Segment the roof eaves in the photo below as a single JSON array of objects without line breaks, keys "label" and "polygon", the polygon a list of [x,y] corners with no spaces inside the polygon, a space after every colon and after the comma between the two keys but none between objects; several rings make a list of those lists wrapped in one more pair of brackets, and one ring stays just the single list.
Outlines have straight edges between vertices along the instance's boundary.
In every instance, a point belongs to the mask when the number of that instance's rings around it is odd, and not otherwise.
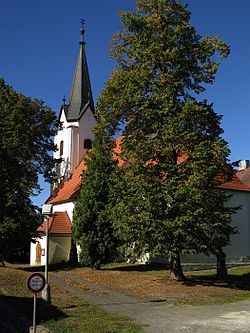
[{"label": "roof eaves", "polygon": [[227,190],[233,191],[244,192],[250,192],[250,188],[246,188],[244,187],[238,188],[229,186],[222,184],[217,187],[218,189]]},{"label": "roof eaves", "polygon": [[56,197],[51,199],[50,198],[46,201],[46,205],[48,202],[48,204],[50,203],[54,205],[55,204],[68,203],[76,200],[77,198],[77,194],[78,194],[80,189],[78,189],[69,197],[71,198],[63,199],[58,199],[57,201]]}]

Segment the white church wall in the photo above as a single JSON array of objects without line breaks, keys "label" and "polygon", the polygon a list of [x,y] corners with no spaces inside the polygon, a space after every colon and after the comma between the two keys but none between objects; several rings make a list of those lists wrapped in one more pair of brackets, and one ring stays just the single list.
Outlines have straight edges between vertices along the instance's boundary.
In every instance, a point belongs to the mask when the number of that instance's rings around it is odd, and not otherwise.
[{"label": "white church wall", "polygon": [[75,203],[71,201],[72,202],[68,202],[56,204],[53,205],[52,210],[53,213],[58,212],[67,212],[68,215],[72,223],[73,217],[73,211]]},{"label": "white church wall", "polygon": [[[232,224],[237,227],[239,233],[231,237],[231,241],[230,245],[224,248],[225,252],[227,256],[226,259],[228,263],[233,262],[239,262],[250,261],[250,193],[242,191],[227,191],[227,193],[232,195],[227,204],[230,207],[234,207],[241,206],[241,209],[236,212],[232,217]],[[201,254],[195,255],[182,255],[181,259],[183,263],[197,262],[198,263],[206,262],[210,263],[216,262],[216,257],[212,255],[208,257]]]},{"label": "white church wall", "polygon": [[[62,110],[60,119],[61,127],[58,131],[54,141],[58,149],[54,154],[54,158],[62,158],[63,160],[59,168],[58,172],[60,176],[65,176],[69,170],[70,174],[74,171],[82,159],[86,152],[86,149],[84,149],[84,140],[89,139],[94,140],[94,135],[92,131],[93,127],[97,124],[96,120],[89,106],[79,121],[71,122],[67,122],[64,110]],[[63,142],[63,152],[60,156],[60,143]]]},{"label": "white church wall", "polygon": [[[34,239],[33,240],[30,245],[30,265],[32,266],[36,266],[45,265],[46,261],[45,253],[46,243],[46,236],[42,236],[44,237],[38,237]],[[40,246],[40,250],[39,248]]]},{"label": "white church wall", "polygon": [[[58,149],[54,154],[54,158],[62,158],[63,160],[58,171],[59,175],[62,176],[66,175],[67,171],[71,171],[71,172],[75,169],[78,164],[78,156],[77,150],[78,152],[77,146],[79,139],[78,140],[79,132],[79,128],[78,130],[79,122],[67,122],[64,110],[62,110],[60,120],[61,126],[57,133],[55,137],[54,142]],[[60,151],[60,145],[63,141],[63,152]]]},{"label": "white church wall", "polygon": [[79,163],[79,128],[75,126],[71,126],[70,129],[70,136],[69,149],[70,155],[69,159],[70,163],[70,171],[71,173],[75,170]]},{"label": "white church wall", "polygon": [[86,150],[84,148],[84,141],[85,139],[89,139],[93,140],[94,139],[94,135],[92,131],[92,130],[97,124],[96,120],[89,106],[81,118],[79,122],[79,163],[85,154],[86,152]]},{"label": "white church wall", "polygon": [[49,264],[53,264],[58,263],[63,261],[67,262],[68,261],[70,256],[71,240],[71,236],[63,236],[50,235],[49,238]]},{"label": "white church wall", "polygon": [[242,207],[234,214],[232,219],[232,223],[238,228],[239,234],[232,236],[231,240],[231,244],[225,250],[229,259],[234,260],[250,260],[250,193],[241,191],[232,191],[233,195],[230,199],[229,205],[233,207],[240,206]]},{"label": "white church wall", "polygon": [[[71,244],[71,235],[49,235],[49,251],[48,264],[54,264],[60,262],[69,260]],[[35,238],[36,243],[31,242],[30,253],[30,266],[44,266],[46,263],[46,235],[41,238]],[[40,244],[40,248],[38,252],[37,246],[38,248],[38,241]]]},{"label": "white church wall", "polygon": [[59,122],[61,123],[61,126],[54,138],[54,142],[58,149],[55,153],[54,151],[54,156],[55,158],[59,158],[60,156],[60,150],[59,152],[60,143],[61,141],[65,141],[66,138],[67,140],[66,126],[65,126],[67,122],[66,119],[64,110],[62,110],[61,115]]}]

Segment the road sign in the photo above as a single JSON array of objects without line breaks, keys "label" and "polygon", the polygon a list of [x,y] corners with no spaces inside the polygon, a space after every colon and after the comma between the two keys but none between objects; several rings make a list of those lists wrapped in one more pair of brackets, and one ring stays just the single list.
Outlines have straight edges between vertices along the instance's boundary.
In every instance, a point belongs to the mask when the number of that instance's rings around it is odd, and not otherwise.
[{"label": "road sign", "polygon": [[45,278],[43,274],[37,272],[30,275],[27,280],[27,286],[30,291],[34,293],[38,293],[42,291],[44,289],[45,285]]},{"label": "road sign", "polygon": [[28,289],[32,292],[33,292],[34,301],[33,314],[33,333],[36,333],[36,303],[37,293],[41,292],[44,289],[45,285],[45,278],[43,274],[37,272],[32,274],[27,278],[27,281],[26,281]]}]

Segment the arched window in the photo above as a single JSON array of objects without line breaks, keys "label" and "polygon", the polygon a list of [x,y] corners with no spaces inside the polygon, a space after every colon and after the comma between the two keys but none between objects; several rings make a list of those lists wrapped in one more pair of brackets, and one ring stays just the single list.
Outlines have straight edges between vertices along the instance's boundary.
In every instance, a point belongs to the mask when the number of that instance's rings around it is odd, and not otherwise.
[{"label": "arched window", "polygon": [[63,154],[64,141],[61,141],[60,144],[59,151],[59,155],[62,156]]},{"label": "arched window", "polygon": [[91,149],[92,147],[92,140],[90,139],[85,139],[84,142],[84,146],[83,144],[84,148],[85,149]]}]

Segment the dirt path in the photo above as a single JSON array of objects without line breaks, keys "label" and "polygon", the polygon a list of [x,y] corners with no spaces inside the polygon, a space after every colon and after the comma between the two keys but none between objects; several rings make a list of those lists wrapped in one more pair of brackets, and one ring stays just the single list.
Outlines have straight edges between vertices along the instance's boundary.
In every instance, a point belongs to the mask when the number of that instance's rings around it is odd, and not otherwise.
[{"label": "dirt path", "polygon": [[122,294],[90,282],[82,276],[75,275],[64,272],[59,274],[53,272],[50,277],[51,280],[69,292],[74,296],[99,306],[110,312],[115,312],[133,319],[135,323],[139,324],[144,328],[145,332],[158,333],[238,333],[250,333],[250,301],[239,302],[221,305],[191,306],[174,306],[160,300],[150,301],[146,301]]}]

